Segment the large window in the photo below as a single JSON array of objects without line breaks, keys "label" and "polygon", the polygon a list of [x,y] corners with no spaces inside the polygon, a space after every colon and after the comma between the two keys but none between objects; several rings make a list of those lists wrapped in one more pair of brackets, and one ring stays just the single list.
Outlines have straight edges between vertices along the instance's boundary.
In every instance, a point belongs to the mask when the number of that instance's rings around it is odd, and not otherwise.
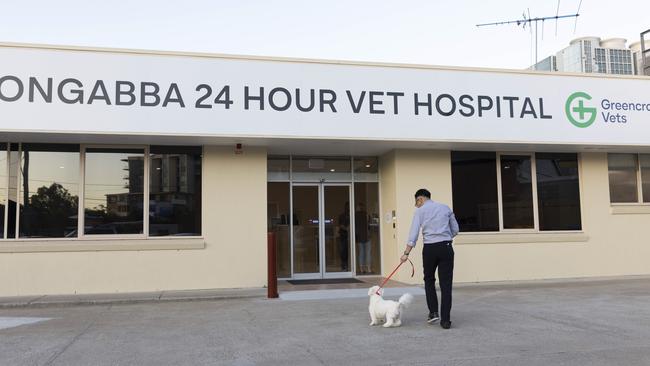
[{"label": "large window", "polygon": [[452,187],[454,211],[462,232],[476,232],[521,230],[536,231],[581,230],[580,199],[577,154],[540,153],[536,154],[499,154],[492,152],[452,152]]},{"label": "large window", "polygon": [[150,153],[149,236],[186,235],[201,235],[201,148],[192,147],[151,146]]},{"label": "large window", "polygon": [[581,230],[581,216],[578,166],[576,154],[538,153],[535,155],[536,163],[537,189],[539,216],[539,230]]},{"label": "large window", "polygon": [[502,209],[503,229],[530,229],[534,228],[533,191],[531,165],[531,156],[527,155],[500,155],[500,168]]},{"label": "large window", "polygon": [[609,179],[610,201],[613,203],[650,203],[650,154],[608,154]]},{"label": "large window", "polygon": [[84,233],[88,235],[97,234],[143,234],[144,180],[144,149],[123,149],[89,148],[85,152],[84,209]]},{"label": "large window", "polygon": [[454,212],[461,230],[466,232],[481,231],[499,231],[499,223],[498,196],[496,163],[497,155],[493,152],[452,152],[452,168],[453,202]]},{"label": "large window", "polygon": [[20,203],[19,236],[26,238],[38,238],[76,236],[78,221],[79,173],[79,145],[45,144],[21,144],[20,193],[17,199]]},{"label": "large window", "polygon": [[126,148],[120,147],[102,147],[67,144],[0,143],[0,238],[14,239],[61,238],[75,238],[86,235],[126,235],[151,236],[184,235],[195,236],[201,234],[201,164],[202,156],[200,147],[168,147],[162,146]]}]

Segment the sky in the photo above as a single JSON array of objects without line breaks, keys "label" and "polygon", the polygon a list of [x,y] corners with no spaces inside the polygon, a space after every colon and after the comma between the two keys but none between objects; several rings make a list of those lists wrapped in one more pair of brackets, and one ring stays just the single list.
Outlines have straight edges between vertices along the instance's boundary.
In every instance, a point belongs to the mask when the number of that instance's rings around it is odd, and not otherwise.
[{"label": "sky", "polygon": [[[529,10],[532,17],[556,16],[558,0],[423,1],[347,0],[309,1],[301,0],[245,0],[233,1],[211,0],[159,0],[123,1],[36,0],[28,1],[0,0],[0,42],[10,42],[218,53],[327,59],[523,69],[534,63],[534,43],[530,32],[515,25],[505,25],[479,28],[474,25],[481,23],[521,19],[523,12]],[[557,21],[548,21],[539,24],[537,53],[539,60],[567,46],[572,39],[585,36],[597,36],[602,38],[623,37],[630,43],[639,41],[639,33],[650,28],[650,0],[624,0],[610,1],[582,0],[577,24],[573,18]],[[559,14],[575,14],[581,0],[560,0]]]}]

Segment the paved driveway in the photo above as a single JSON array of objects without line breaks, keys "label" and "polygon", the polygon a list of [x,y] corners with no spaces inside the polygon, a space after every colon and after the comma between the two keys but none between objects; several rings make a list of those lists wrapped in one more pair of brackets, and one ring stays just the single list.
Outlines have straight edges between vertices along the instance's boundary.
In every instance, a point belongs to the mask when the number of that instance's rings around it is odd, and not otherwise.
[{"label": "paved driveway", "polygon": [[403,327],[392,329],[368,326],[367,298],[322,298],[318,300],[280,300],[248,299],[62,307],[0,309],[0,350],[0,365],[323,365],[646,365],[650,365],[650,278],[600,281],[464,286],[456,289],[452,314],[453,328],[449,330],[425,324],[425,297],[417,295],[411,308],[407,309]]}]

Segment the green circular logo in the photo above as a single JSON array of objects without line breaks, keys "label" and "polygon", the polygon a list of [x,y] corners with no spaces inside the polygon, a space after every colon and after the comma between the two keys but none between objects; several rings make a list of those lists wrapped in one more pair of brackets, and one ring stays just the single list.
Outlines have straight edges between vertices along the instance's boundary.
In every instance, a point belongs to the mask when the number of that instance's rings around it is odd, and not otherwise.
[{"label": "green circular logo", "polygon": [[587,107],[584,102],[593,99],[590,95],[584,92],[575,92],[568,97],[565,106],[565,110],[568,120],[575,126],[581,128],[589,127],[595,121],[597,114],[597,109],[594,107]]}]

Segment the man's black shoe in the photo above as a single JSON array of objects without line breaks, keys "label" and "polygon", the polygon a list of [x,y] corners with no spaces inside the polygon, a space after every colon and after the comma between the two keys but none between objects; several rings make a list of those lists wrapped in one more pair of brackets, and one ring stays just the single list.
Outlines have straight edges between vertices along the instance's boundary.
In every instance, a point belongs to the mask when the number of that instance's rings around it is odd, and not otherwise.
[{"label": "man's black shoe", "polygon": [[451,321],[442,321],[441,324],[440,324],[443,329],[450,329],[451,325]]},{"label": "man's black shoe", "polygon": [[430,313],[427,320],[428,323],[433,323],[440,319],[439,316],[440,315],[436,312],[432,313]]}]

